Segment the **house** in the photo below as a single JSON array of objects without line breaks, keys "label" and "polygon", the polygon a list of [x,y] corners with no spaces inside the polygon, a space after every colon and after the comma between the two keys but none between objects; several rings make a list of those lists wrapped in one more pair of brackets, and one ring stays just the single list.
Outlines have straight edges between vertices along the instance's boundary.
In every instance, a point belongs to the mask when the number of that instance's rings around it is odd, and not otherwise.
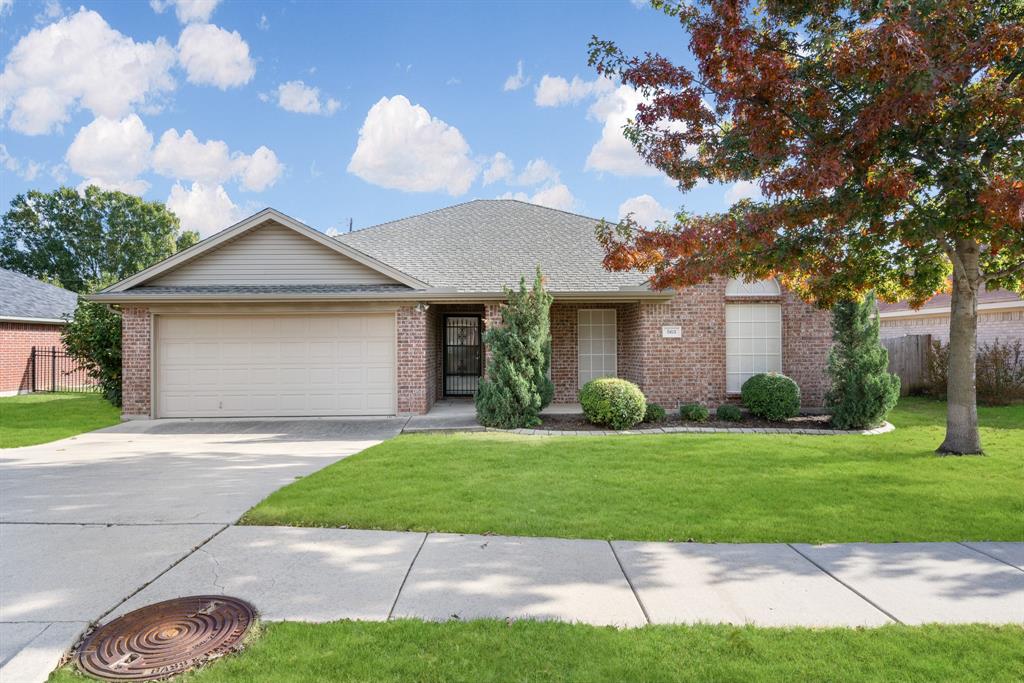
[{"label": "house", "polygon": [[[941,293],[931,298],[920,309],[913,309],[906,302],[894,303],[879,303],[880,336],[884,339],[909,335],[931,335],[932,339],[948,344],[951,294]],[[979,293],[977,310],[978,314],[977,331],[979,346],[999,340],[1003,342],[1024,341],[1024,298],[1011,291],[1001,289],[992,291],[983,290]]]},{"label": "house", "polygon": [[831,338],[829,314],[804,304],[772,282],[720,281],[679,291],[651,291],[642,274],[605,271],[595,233],[598,220],[513,200],[478,200],[349,233],[333,238],[269,208],[91,297],[120,309],[123,317],[123,393],[125,417],[341,415],[421,414],[442,397],[472,396],[487,363],[482,331],[499,323],[504,291],[541,265],[554,300],[551,310],[552,368],[556,402],[575,402],[580,385],[597,376],[619,376],[636,382],[649,398],[671,408],[688,400],[717,405],[737,393],[744,379],[757,371],[784,371],[800,384],[806,406],[821,406],[826,387],[825,368]]},{"label": "house", "polygon": [[33,380],[33,347],[62,349],[61,332],[68,319],[73,315],[77,302],[77,294],[37,280],[17,272],[0,268],[0,396],[8,396],[31,391]]}]

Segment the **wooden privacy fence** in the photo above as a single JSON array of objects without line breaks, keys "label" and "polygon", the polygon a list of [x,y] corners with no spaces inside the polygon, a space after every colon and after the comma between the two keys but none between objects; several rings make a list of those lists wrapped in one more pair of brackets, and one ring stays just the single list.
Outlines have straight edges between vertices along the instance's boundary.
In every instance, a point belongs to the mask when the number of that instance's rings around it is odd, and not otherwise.
[{"label": "wooden privacy fence", "polygon": [[905,395],[922,390],[925,386],[927,364],[931,346],[931,335],[909,335],[881,340],[882,345],[888,350],[889,358],[888,370],[901,378],[901,395]]}]

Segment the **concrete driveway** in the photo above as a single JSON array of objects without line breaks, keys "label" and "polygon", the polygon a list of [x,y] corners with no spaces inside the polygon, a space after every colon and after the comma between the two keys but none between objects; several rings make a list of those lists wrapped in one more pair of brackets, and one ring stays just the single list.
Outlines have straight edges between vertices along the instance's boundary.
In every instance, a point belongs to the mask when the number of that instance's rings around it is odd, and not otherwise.
[{"label": "concrete driveway", "polygon": [[131,422],[45,445],[0,451],[0,679],[6,682],[42,680],[90,621],[98,620],[227,527],[268,494],[298,478],[400,433],[405,418],[376,419],[172,420]]}]

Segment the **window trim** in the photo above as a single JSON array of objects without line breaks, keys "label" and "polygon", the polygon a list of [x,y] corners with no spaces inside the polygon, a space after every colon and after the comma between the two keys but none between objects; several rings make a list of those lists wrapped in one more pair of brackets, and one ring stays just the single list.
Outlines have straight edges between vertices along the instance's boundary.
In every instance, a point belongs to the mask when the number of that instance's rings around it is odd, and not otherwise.
[{"label": "window trim", "polygon": [[[617,309],[613,308],[579,308],[577,312],[576,320],[577,324],[577,347],[576,351],[577,365],[577,389],[581,388],[585,384],[582,380],[583,374],[581,364],[583,354],[581,347],[582,337],[581,332],[582,326],[580,318],[582,313],[587,312],[611,312],[613,319],[613,352],[611,355],[614,361],[612,375],[605,374],[600,376],[605,377],[618,377],[618,328]],[[606,359],[608,354],[602,353],[601,356]],[[595,379],[598,377],[592,377],[589,379]],[[586,354],[592,356],[596,354]]]},{"label": "window trim", "polygon": [[[762,372],[784,372],[784,320],[781,302],[767,300],[769,301],[739,301],[726,303],[726,315],[724,335],[725,347],[725,380],[726,396],[739,396],[741,391],[730,389],[730,376],[737,375],[741,376],[746,373],[730,371],[730,357],[737,357],[743,355],[764,358],[777,355],[778,360],[777,369],[759,370],[754,371],[742,379],[740,386],[752,375]],[[730,334],[729,311],[731,306],[733,311],[744,307],[772,307],[777,313],[778,328],[777,345],[778,353],[742,354],[730,354],[729,347]],[[771,339],[771,337],[763,336],[759,339]],[[735,321],[739,322],[754,322],[752,321]],[[744,337],[734,337],[738,339],[744,339]],[[776,322],[772,320],[763,322]],[[755,337],[746,337],[750,339]]]}]

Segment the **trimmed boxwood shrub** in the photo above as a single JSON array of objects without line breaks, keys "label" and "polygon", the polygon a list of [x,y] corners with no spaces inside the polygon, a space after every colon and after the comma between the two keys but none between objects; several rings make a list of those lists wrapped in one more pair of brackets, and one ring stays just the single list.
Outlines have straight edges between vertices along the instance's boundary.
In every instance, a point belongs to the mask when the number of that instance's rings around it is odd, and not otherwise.
[{"label": "trimmed boxwood shrub", "polygon": [[717,419],[724,421],[737,422],[742,419],[742,412],[737,406],[729,404],[722,404],[717,407],[716,412]]},{"label": "trimmed boxwood shrub", "polygon": [[707,421],[709,417],[709,410],[705,407],[699,404],[682,404],[679,410],[680,416],[683,420],[701,422]]},{"label": "trimmed boxwood shrub", "polygon": [[652,423],[661,422],[665,420],[667,416],[665,409],[657,403],[647,403],[646,410],[644,417],[643,422],[648,423]]},{"label": "trimmed boxwood shrub", "polygon": [[742,402],[753,415],[772,421],[782,421],[794,417],[799,413],[800,403],[800,389],[794,381],[786,376],[778,373],[762,373],[750,377],[741,387]]},{"label": "trimmed boxwood shrub", "polygon": [[614,378],[599,378],[589,382],[579,391],[579,398],[585,417],[593,424],[612,428],[618,430],[631,428],[642,421],[646,415],[647,404],[643,394],[638,386],[626,380]]}]

